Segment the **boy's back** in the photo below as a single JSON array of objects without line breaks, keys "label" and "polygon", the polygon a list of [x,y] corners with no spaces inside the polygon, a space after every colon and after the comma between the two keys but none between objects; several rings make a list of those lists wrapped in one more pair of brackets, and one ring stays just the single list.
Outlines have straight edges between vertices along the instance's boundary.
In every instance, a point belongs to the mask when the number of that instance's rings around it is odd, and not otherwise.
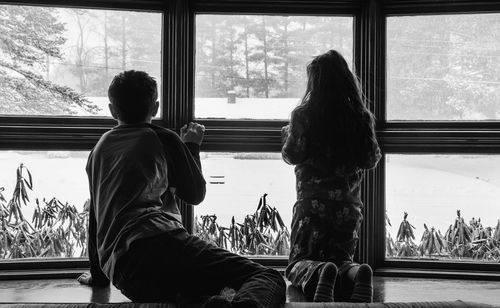
[{"label": "boy's back", "polygon": [[104,134],[90,155],[87,167],[91,190],[90,220],[99,222],[95,227],[96,247],[98,252],[101,267],[108,277],[112,277],[116,261],[127,251],[131,243],[137,239],[150,237],[169,230],[182,228],[180,212],[175,202],[173,192],[177,184],[182,184],[186,177],[192,178],[189,193],[188,202],[195,203],[202,200],[205,190],[205,183],[199,167],[199,156],[196,148],[190,156],[186,146],[174,132],[149,124],[122,124]]}]

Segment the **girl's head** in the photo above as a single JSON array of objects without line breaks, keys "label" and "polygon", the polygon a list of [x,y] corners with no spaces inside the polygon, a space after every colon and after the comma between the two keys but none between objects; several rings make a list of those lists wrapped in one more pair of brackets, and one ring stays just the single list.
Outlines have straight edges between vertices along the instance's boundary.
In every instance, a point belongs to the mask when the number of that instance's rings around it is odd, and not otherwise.
[{"label": "girl's head", "polygon": [[357,78],[350,70],[347,63],[341,54],[333,49],[314,58],[307,66],[307,88],[301,104],[295,109],[293,113],[299,113],[307,119],[306,129],[313,146],[322,152],[329,151],[340,163],[349,163],[364,150],[363,145],[374,124],[373,116],[367,107]]},{"label": "girl's head", "polygon": [[321,104],[320,109],[329,106],[341,107],[343,105],[350,105],[353,107],[360,107],[355,103],[348,103],[354,99],[359,100],[363,106],[362,94],[356,77],[350,70],[347,63],[341,54],[334,50],[331,50],[314,58],[307,66],[307,74],[308,78],[306,94],[303,103],[316,104]]}]

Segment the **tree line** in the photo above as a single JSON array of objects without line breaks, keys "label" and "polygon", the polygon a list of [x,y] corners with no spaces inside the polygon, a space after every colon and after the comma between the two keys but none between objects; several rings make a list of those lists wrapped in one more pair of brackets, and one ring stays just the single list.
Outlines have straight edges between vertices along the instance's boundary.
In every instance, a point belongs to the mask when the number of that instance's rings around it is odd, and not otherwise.
[{"label": "tree line", "polygon": [[[74,114],[82,110],[90,114],[95,113],[97,108],[87,97],[105,97],[110,80],[117,72],[128,69],[142,69],[159,79],[161,75],[162,30],[161,14],[144,12],[53,8],[28,6],[0,5],[0,99],[4,102],[0,107],[0,114]],[[387,89],[386,94],[388,120],[499,120],[500,82],[500,14],[470,14],[463,15],[389,17],[387,23]],[[306,65],[313,57],[330,49],[338,49],[352,64],[353,42],[353,17],[240,15],[196,15],[195,97],[225,97],[233,90],[238,98],[297,98],[303,96],[306,80]]]},{"label": "tree line", "polygon": [[353,19],[346,17],[283,16],[231,15],[199,15],[196,20],[196,97],[225,97],[228,91],[235,91],[238,97],[261,97],[265,98],[284,97],[300,97],[303,93],[306,80],[306,65],[314,56],[333,48],[338,49],[352,62]]}]

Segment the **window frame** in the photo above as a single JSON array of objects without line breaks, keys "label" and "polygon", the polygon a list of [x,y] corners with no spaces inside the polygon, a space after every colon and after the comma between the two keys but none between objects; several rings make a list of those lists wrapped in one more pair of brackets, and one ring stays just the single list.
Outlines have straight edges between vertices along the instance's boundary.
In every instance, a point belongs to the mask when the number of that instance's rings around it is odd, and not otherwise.
[{"label": "window frame", "polygon": [[379,201],[379,214],[369,223],[379,226],[375,229],[383,231],[377,240],[379,249],[375,250],[375,271],[382,275],[400,277],[431,277],[499,280],[500,263],[460,262],[409,260],[385,259],[385,166],[385,154],[500,154],[500,121],[388,121],[386,117],[386,68],[385,63],[386,41],[386,23],[387,17],[396,16],[410,16],[448,14],[500,13],[500,3],[492,1],[469,1],[461,0],[457,1],[441,0],[437,1],[387,0],[382,7],[383,17],[379,26],[384,30],[380,32],[380,51],[384,65],[381,67],[383,75],[380,94],[381,102],[376,109],[376,115],[379,120],[377,132],[384,155],[378,167],[383,170],[381,180],[378,184]]},{"label": "window frame", "polygon": [[[0,129],[9,133],[0,135],[0,149],[61,149],[72,150],[76,149],[91,150],[103,132],[116,125],[116,121],[110,117],[106,118],[100,117],[46,116],[0,115]],[[163,14],[162,27],[163,36],[162,45],[162,75],[164,80],[167,74],[171,73],[165,62],[167,48],[169,48],[171,42],[166,39],[169,35],[165,26],[170,18],[167,6],[162,1],[156,0],[141,1],[137,0],[86,0],[82,1],[46,0],[20,0],[12,1],[0,0],[0,5],[18,5],[71,8],[122,10],[130,10],[150,12],[158,12]],[[152,120],[156,124],[166,127],[169,120],[166,116],[166,107],[170,105],[169,87],[162,83],[162,87],[158,90],[162,93],[162,118]],[[79,139],[86,140],[83,142]]]},{"label": "window frame", "polygon": [[[113,118],[96,117],[34,116],[0,115],[0,150],[92,150],[102,134],[117,124]],[[177,67],[167,65],[167,62],[175,64],[176,59],[170,59],[172,53],[168,52],[173,41],[172,32],[164,26],[174,17],[168,3],[158,0],[149,0],[145,1],[137,0],[66,1],[62,0],[22,0],[10,1],[0,0],[0,4],[7,5],[22,5],[52,7],[148,11],[163,13],[162,28],[163,35],[162,42],[162,77],[175,75]],[[72,278],[88,269],[89,263],[88,258],[71,258],[37,259],[33,258],[0,260],[0,279]],[[154,124],[170,128],[169,123],[175,123],[175,113],[168,113],[167,108],[177,110],[177,106],[171,107],[174,95],[172,86],[168,86],[162,82],[162,109],[163,114],[161,118],[152,120]]]},{"label": "window frame", "polygon": [[[500,154],[500,130],[498,122],[407,122],[386,121],[385,112],[385,41],[386,17],[392,16],[441,13],[446,14],[500,12],[500,2],[493,0],[330,0],[255,0],[251,1],[227,0],[96,0],[18,0],[14,2],[0,0],[1,4],[40,5],[72,7],[151,10],[163,12],[162,99],[163,118],[153,121],[158,125],[178,131],[183,124],[193,120],[195,67],[195,14],[229,14],[310,15],[348,15],[354,17],[354,55],[355,68],[372,109],[377,119],[377,136],[383,153],[399,154],[438,153],[453,153]],[[362,199],[366,205],[356,260],[371,264],[377,275],[415,277],[489,279],[500,280],[500,264],[482,263],[449,263],[426,261],[385,260],[385,163],[383,158],[376,169],[367,172],[362,187]],[[0,116],[0,149],[19,150],[91,150],[101,135],[115,124],[115,120],[98,118],[30,117]],[[276,120],[200,120],[208,128],[201,151],[231,152],[235,151],[264,152],[279,152],[281,148],[280,128],[288,122]],[[89,266],[88,259],[82,258],[66,259],[42,259],[0,260],[0,279],[43,278],[67,278],[76,276]],[[269,266],[283,268],[287,261],[284,257],[264,257],[258,256],[251,259]],[[182,204],[181,208],[186,228],[192,230],[194,217],[192,206]]]},{"label": "window frame", "polygon": [[[193,0],[190,12],[193,28],[192,36],[193,52],[191,56],[193,67],[189,83],[192,90],[190,94],[190,106],[194,109],[194,86],[195,76],[194,65],[196,60],[194,56],[194,49],[196,45],[195,26],[196,14],[229,14],[272,15],[281,16],[294,15],[305,16],[309,15],[324,16],[346,16],[353,17],[353,56],[355,60],[355,67],[359,67],[356,55],[356,28],[362,1],[358,0],[353,1],[345,0],[315,1],[300,0],[296,1],[270,1],[266,0],[250,1],[226,0]],[[277,152],[281,150],[281,128],[289,122],[285,120],[271,120],[207,119],[201,118],[195,120],[207,128],[202,150],[207,151],[238,151],[259,152],[266,151]],[[193,110],[190,110],[190,115],[193,116]]]}]

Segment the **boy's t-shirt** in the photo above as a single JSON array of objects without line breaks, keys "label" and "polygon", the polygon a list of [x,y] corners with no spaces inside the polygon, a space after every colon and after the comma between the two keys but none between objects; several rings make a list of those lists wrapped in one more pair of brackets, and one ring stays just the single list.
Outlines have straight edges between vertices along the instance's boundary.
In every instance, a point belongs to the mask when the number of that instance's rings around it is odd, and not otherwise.
[{"label": "boy's t-shirt", "polygon": [[90,192],[89,225],[89,255],[93,283],[103,284],[113,277],[117,260],[126,253],[132,242],[139,239],[150,237],[166,232],[183,228],[179,209],[175,200],[175,195],[189,204],[199,204],[205,197],[205,182],[201,170],[198,145],[193,143],[184,144],[178,135],[172,131],[148,123],[118,125],[103,135],[90,154],[86,169],[89,179]]}]

